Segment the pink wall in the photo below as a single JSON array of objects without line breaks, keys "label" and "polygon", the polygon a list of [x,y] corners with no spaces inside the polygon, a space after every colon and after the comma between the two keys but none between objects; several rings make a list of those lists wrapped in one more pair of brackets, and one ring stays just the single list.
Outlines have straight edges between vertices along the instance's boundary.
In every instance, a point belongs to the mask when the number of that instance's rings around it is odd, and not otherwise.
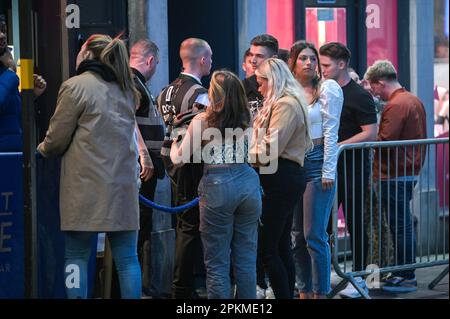
[{"label": "pink wall", "polygon": [[[342,8],[334,8],[334,21],[325,21],[325,43],[322,43],[322,45],[328,42],[339,42],[347,44],[346,23],[346,9]],[[306,8],[306,40],[315,44],[318,49],[320,49],[319,36],[318,12],[317,8]]]},{"label": "pink wall", "polygon": [[[371,28],[367,29],[367,66],[372,65],[377,59],[389,59],[398,68],[398,50],[397,43],[398,39],[397,14],[397,0],[367,0],[367,5],[377,5],[379,9],[379,28]],[[295,38],[295,23],[301,23],[301,21],[294,22],[294,11],[295,9],[294,0],[267,0],[267,32],[273,35],[279,40],[280,48],[289,49],[295,40],[300,40]],[[344,8],[337,8],[335,11],[334,21],[326,22],[326,34],[325,38],[327,42],[336,41],[347,44],[346,23],[346,12]],[[317,16],[317,8],[307,8],[306,13],[306,40],[312,42],[319,48],[319,38]]]},{"label": "pink wall", "polygon": [[380,24],[379,28],[373,28],[367,29],[367,66],[371,66],[376,60],[387,59],[391,61],[397,69],[398,65],[398,49],[397,45],[398,41],[397,12],[397,0],[367,0],[367,5],[377,5],[380,9]]},{"label": "pink wall", "polygon": [[273,35],[278,39],[280,48],[289,49],[292,45],[294,41],[295,34],[294,19],[294,0],[267,0],[267,33]]}]

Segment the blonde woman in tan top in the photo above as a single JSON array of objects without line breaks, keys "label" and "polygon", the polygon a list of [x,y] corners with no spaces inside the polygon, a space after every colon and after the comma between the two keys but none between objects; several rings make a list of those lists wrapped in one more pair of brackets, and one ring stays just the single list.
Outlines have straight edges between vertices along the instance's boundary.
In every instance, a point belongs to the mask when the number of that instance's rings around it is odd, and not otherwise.
[{"label": "blonde woman in tan top", "polygon": [[303,165],[305,155],[313,146],[309,131],[309,126],[304,91],[295,79],[285,63],[278,59],[271,58],[265,61],[255,72],[259,86],[259,91],[264,97],[264,105],[255,118],[253,137],[250,152],[251,159],[260,170],[260,178],[264,193],[262,215],[261,242],[264,267],[268,275],[272,288],[277,299],[292,299],[294,288],[295,270],[290,243],[290,235],[292,224],[294,207],[303,195],[306,183]]}]

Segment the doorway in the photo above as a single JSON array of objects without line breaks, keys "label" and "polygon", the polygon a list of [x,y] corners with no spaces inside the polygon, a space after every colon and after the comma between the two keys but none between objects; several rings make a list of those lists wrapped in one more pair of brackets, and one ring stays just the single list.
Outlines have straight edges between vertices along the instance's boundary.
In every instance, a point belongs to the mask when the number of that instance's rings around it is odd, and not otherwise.
[{"label": "doorway", "polygon": [[108,0],[98,0],[94,1],[84,0],[69,0],[66,4],[75,4],[79,6],[80,10],[80,29],[69,29],[69,68],[71,77],[75,74],[75,67],[76,57],[82,45],[91,34],[107,34],[114,38],[123,32],[125,38],[128,34],[128,11],[127,0],[116,0],[112,1]]}]

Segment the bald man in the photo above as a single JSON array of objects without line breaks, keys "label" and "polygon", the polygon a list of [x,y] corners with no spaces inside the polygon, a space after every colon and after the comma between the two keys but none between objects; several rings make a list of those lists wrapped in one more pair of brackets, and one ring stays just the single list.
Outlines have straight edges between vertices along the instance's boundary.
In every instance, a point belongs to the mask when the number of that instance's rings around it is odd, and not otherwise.
[{"label": "bald man", "polygon": [[[154,42],[148,39],[141,39],[134,44],[130,51],[130,66],[133,72],[133,77],[135,85],[141,96],[136,113],[136,120],[140,132],[150,157],[150,165],[153,170],[149,172],[149,178],[142,177],[142,182],[140,193],[145,197],[153,201],[157,184],[157,179],[163,179],[165,176],[164,166],[160,154],[165,134],[165,130],[161,115],[158,110],[154,99],[147,85],[154,75],[156,71],[159,60],[159,48]],[[140,204],[140,227],[138,239],[138,255],[142,270],[142,282],[143,294],[147,296],[158,297],[152,287],[151,276],[152,278],[151,255],[151,235],[153,227],[152,219],[153,215],[153,209]]]},{"label": "bald man", "polygon": [[[190,38],[183,41],[180,47],[180,57],[182,61],[183,70],[177,79],[162,91],[158,99],[158,106],[167,125],[169,121],[170,116],[177,115],[184,113],[192,109],[194,102],[203,105],[208,105],[207,91],[202,85],[201,78],[210,74],[212,63],[212,51],[208,43],[202,39]],[[178,91],[174,91],[175,87]]]},{"label": "bald man", "polygon": [[[192,111],[194,112],[204,108],[209,104],[207,90],[202,86],[201,78],[210,74],[212,62],[212,51],[208,43],[202,39],[190,38],[182,42],[180,49],[180,56],[183,66],[183,71],[176,80],[163,90],[158,98],[158,106],[167,126],[176,115]],[[194,267],[198,253],[201,249],[201,242],[199,230],[199,211],[198,206],[177,215],[175,259],[174,275],[172,289],[172,297],[176,299],[190,299],[195,297],[194,286]],[[203,168],[201,164],[187,164],[180,168],[167,170],[175,186],[175,202],[177,206],[189,202],[198,196],[197,188],[203,173]]]}]

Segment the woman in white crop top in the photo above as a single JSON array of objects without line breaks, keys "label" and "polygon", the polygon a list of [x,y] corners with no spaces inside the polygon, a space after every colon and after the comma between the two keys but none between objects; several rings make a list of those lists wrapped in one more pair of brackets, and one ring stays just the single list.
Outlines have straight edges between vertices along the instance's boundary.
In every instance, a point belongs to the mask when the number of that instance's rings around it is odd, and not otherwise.
[{"label": "woman in white crop top", "polygon": [[298,40],[293,46],[290,51],[289,67],[296,79],[304,88],[309,105],[308,109],[310,124],[310,132],[314,145],[314,149],[306,154],[304,166],[306,175],[307,184],[305,192],[294,214],[292,233],[294,240],[294,246],[293,250],[296,269],[296,282],[299,288],[300,298],[305,299],[313,298],[318,299],[325,298],[330,290],[330,248],[328,242],[327,228],[335,192],[335,178],[336,174],[338,145],[337,146],[339,124],[343,101],[343,93],[338,83],[333,80],[322,81],[322,77],[318,53],[313,44]]}]

